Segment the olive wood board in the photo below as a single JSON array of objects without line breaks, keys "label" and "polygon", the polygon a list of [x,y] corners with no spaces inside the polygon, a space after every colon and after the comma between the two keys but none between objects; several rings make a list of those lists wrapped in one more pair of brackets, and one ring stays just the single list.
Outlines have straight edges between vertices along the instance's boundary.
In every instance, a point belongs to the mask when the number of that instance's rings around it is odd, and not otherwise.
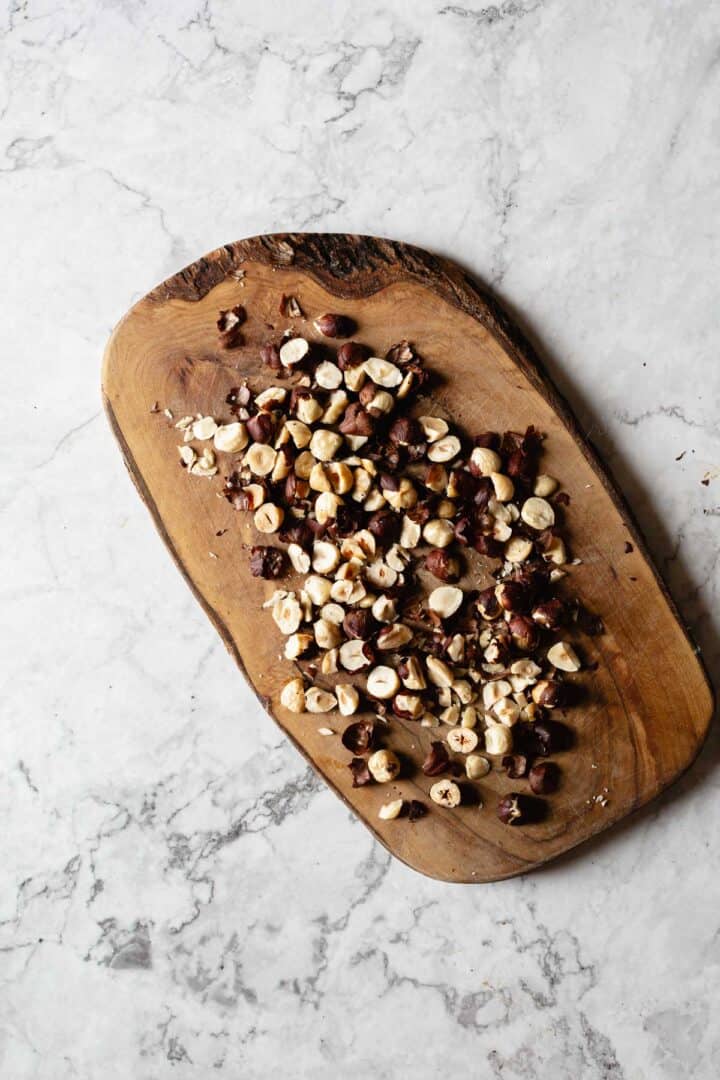
[{"label": "olive wood board", "polygon": [[[132,307],[113,332],[105,352],[102,382],[105,408],[131,476],[175,562],[266,710],[336,793],[395,856],[422,873],[446,881],[485,883],[529,871],[610,827],[662,791],[688,768],[704,741],[713,711],[712,692],[701,664],[620,494],[526,341],[492,297],[455,264],[411,245],[367,236],[323,234],[275,234],[246,239],[217,249],[168,279]],[[282,657],[282,638],[262,604],[279,583],[250,576],[247,547],[258,541],[250,514],[237,513],[219,493],[223,479],[188,476],[179,466],[177,418],[196,411],[228,420],[225,395],[245,377],[255,388],[274,382],[260,366],[260,347],[288,327],[277,308],[282,294],[297,296],[308,321],[294,320],[299,332],[317,342],[311,319],[329,310],[348,314],[358,323],[357,338],[380,354],[407,337],[442,381],[418,411],[446,416],[467,433],[535,427],[546,435],[541,470],[557,476],[572,499],[566,516],[571,550],[581,563],[570,567],[570,590],[606,624],[604,636],[578,639],[586,662],[598,668],[584,677],[590,689],[582,705],[568,711],[567,721],[575,733],[575,747],[557,757],[563,779],[545,822],[518,828],[501,824],[494,811],[500,795],[526,785],[495,769],[478,784],[484,806],[462,805],[454,811],[432,805],[427,794],[432,781],[408,767],[395,783],[352,788],[348,753],[337,739],[318,734],[324,723],[340,732],[346,722],[338,716],[294,715],[279,705],[279,693],[294,669]],[[385,744],[416,765],[434,734],[414,722],[393,721]],[[219,311],[240,303],[248,310],[240,348],[220,349],[216,325]],[[380,805],[399,794],[424,801],[431,811],[419,821],[378,819]]]}]

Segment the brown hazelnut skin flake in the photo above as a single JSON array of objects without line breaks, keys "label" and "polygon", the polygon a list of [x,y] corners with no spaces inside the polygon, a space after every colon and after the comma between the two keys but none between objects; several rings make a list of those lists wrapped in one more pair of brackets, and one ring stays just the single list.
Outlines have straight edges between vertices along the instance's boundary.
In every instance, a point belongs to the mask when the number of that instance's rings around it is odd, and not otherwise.
[{"label": "brown hazelnut skin flake", "polygon": [[496,814],[502,823],[512,826],[517,826],[539,822],[545,817],[547,809],[545,801],[517,792],[512,792],[499,801]]},{"label": "brown hazelnut skin flake", "polygon": [[367,609],[353,609],[346,614],[343,620],[343,629],[347,637],[353,639],[353,638],[360,639],[364,641],[372,637],[377,629],[378,624],[371,612]]},{"label": "brown hazelnut skin flake", "polygon": [[274,371],[282,371],[282,365],[277,347],[271,343],[267,343],[261,350],[261,360],[263,365]]},{"label": "brown hazelnut skin flake", "polygon": [[246,423],[247,430],[249,435],[254,442],[265,444],[269,443],[272,438],[274,431],[274,423],[272,417],[266,412],[260,412],[257,415],[250,417]]},{"label": "brown hazelnut skin flake", "polygon": [[559,785],[560,779],[560,771],[557,765],[553,762],[539,762],[530,769],[528,776],[530,787],[533,793],[537,795],[548,794],[556,791]]},{"label": "brown hazelnut skin flake", "polygon": [[432,741],[428,753],[422,765],[422,771],[424,775],[432,777],[439,776],[448,769],[450,761],[449,755],[446,747],[444,743],[440,741]]},{"label": "brown hazelnut skin flake", "polygon": [[502,765],[511,779],[517,779],[524,778],[528,773],[528,759],[523,755],[519,754],[503,756]]},{"label": "brown hazelnut skin flake", "polygon": [[285,554],[280,549],[269,546],[254,546],[251,550],[251,554],[249,563],[251,575],[267,579],[276,579],[282,576],[287,568],[287,562]]},{"label": "brown hazelnut skin flake", "polygon": [[444,549],[434,549],[427,554],[425,561],[425,568],[435,577],[444,582],[457,580],[459,576],[459,562],[457,558],[451,555]]},{"label": "brown hazelnut skin flake", "polygon": [[355,788],[367,785],[372,782],[372,778],[368,768],[367,761],[360,757],[354,757],[348,766],[352,775],[352,786]]},{"label": "brown hazelnut skin flake", "polygon": [[520,615],[513,615],[508,624],[508,626],[514,647],[519,651],[525,653],[530,652],[538,647],[540,640],[540,631],[536,624],[524,616]]},{"label": "brown hazelnut skin flake", "polygon": [[348,725],[343,734],[341,739],[343,746],[355,755],[364,755],[374,749],[375,739],[375,725],[371,721],[361,720]]},{"label": "brown hazelnut skin flake", "polygon": [[220,311],[217,321],[217,326],[220,346],[224,348],[234,348],[242,343],[241,327],[246,320],[246,311],[242,305],[237,305],[233,308]]},{"label": "brown hazelnut skin flake", "polygon": [[367,528],[384,546],[390,546],[398,540],[402,524],[399,515],[389,510],[380,510],[373,513],[367,523]]},{"label": "brown hazelnut skin flake", "polygon": [[408,813],[408,820],[412,823],[425,816],[428,812],[427,806],[419,800],[411,800],[409,804]]}]

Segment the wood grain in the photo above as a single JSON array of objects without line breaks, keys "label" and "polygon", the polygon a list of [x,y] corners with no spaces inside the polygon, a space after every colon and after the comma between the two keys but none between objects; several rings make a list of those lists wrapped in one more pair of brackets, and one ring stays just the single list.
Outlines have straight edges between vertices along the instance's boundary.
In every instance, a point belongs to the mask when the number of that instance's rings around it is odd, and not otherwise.
[{"label": "wood grain", "polygon": [[[712,714],[712,695],[706,676],[621,496],[531,350],[492,297],[452,263],[411,246],[377,238],[345,235],[286,234],[251,238],[216,250],[163,283],[132,308],[112,334],[104,359],[103,390],[106,411],[132,477],[178,567],[266,709],[329,784],[397,857],[421,872],[447,881],[484,882],[520,874],[553,858],[612,825],[666,788],[690,765],[703,742]],[[177,463],[178,434],[163,414],[150,412],[155,401],[178,417],[197,410],[224,417],[226,392],[244,376],[257,386],[270,382],[258,363],[259,347],[287,324],[277,314],[281,293],[297,295],[309,316],[340,308],[358,321],[358,336],[380,353],[407,336],[444,380],[421,411],[444,414],[468,431],[536,426],[547,435],[543,469],[560,477],[572,500],[568,518],[573,551],[583,562],[572,570],[572,586],[591,610],[602,613],[607,634],[581,642],[587,661],[599,663],[587,701],[567,715],[577,737],[575,748],[562,759],[564,780],[546,823],[522,829],[504,827],[493,814],[498,796],[518,785],[493,772],[481,785],[485,808],[436,809],[420,822],[378,820],[377,808],[397,791],[427,801],[427,778],[411,775],[396,784],[352,789],[345,751],[337,740],[317,735],[318,717],[296,717],[279,706],[279,690],[289,674],[278,632],[260,606],[275,585],[249,576],[246,547],[254,541],[251,523],[217,495],[219,482],[185,475]],[[218,311],[240,302],[248,309],[244,346],[230,351],[218,349],[215,326]],[[430,738],[418,725],[397,723],[388,744],[415,761]],[[608,806],[602,808],[593,797],[607,791]]]}]

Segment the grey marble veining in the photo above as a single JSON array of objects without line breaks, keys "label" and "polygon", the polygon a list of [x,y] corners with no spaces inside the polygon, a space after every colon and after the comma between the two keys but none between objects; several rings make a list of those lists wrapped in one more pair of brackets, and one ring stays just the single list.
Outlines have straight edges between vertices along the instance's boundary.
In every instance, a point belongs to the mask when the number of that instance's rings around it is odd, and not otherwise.
[{"label": "grey marble veining", "polygon": [[222,242],[263,231],[312,229],[382,233],[451,255],[491,284],[539,341],[551,371],[619,478],[711,671],[718,675],[720,464],[718,344],[720,7],[695,0],[628,0],[620,5],[584,0],[508,0],[497,4],[388,0],[378,5],[280,0],[252,5],[216,0],[11,0],[0,18],[0,215],[3,255],[2,605],[0,982],[0,1072],[10,1080],[199,1077],[428,1078],[449,1075],[507,1080],[713,1080],[720,1072],[720,1036],[714,1008],[720,986],[720,918],[717,901],[719,746],[715,733],[693,772],[631,823],[538,874],[490,887],[449,887],[420,877],[390,858],[307,769],[261,712],[168,559],[122,468],[98,403],[99,360],[109,331],[133,300],[182,265]]}]

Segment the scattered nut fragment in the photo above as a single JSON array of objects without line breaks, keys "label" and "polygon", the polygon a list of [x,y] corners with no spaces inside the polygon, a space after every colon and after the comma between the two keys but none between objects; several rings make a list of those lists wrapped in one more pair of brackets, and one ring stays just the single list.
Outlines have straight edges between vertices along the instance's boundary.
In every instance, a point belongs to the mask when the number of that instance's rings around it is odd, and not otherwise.
[{"label": "scattered nut fragment", "polygon": [[400,771],[401,765],[397,756],[393,751],[386,749],[382,749],[373,753],[368,760],[367,765],[371,775],[377,782],[382,783],[390,782],[396,778]]},{"label": "scattered nut fragment", "polygon": [[512,750],[513,744],[513,737],[510,728],[502,724],[496,723],[490,723],[485,731],[485,748],[487,753],[493,756],[503,755],[507,754]]},{"label": "scattered nut fragment", "polygon": [[303,680],[299,677],[295,677],[285,684],[281,692],[280,701],[285,708],[294,713],[301,713],[305,711],[305,707],[306,701]]},{"label": "scattered nut fragment", "polygon": [[397,650],[408,644],[413,639],[413,632],[409,627],[401,623],[394,623],[383,628],[379,633],[377,639],[377,648],[382,651],[391,650]]},{"label": "scattered nut fragment", "polygon": [[542,801],[518,792],[511,792],[500,801],[497,810],[498,817],[504,824],[515,826],[523,824],[537,822],[543,818],[545,810],[545,805]]},{"label": "scattered nut fragment", "polygon": [[422,699],[419,695],[413,694],[401,694],[396,695],[393,701],[393,710],[396,715],[406,718],[414,720],[420,719],[424,712],[424,708]]},{"label": "scattered nut fragment", "polygon": [[460,726],[452,729],[447,735],[446,740],[450,749],[456,752],[467,754],[475,750],[478,744],[478,735],[471,729]]},{"label": "scattered nut fragment", "polygon": [[193,447],[187,444],[178,445],[178,450],[181,460],[185,466],[190,467],[194,464],[197,458],[197,454]]},{"label": "scattered nut fragment", "polygon": [[359,704],[359,694],[356,688],[352,684],[346,683],[340,683],[335,685],[335,692],[340,713],[344,716],[351,716],[357,711]]},{"label": "scattered nut fragment", "polygon": [[419,422],[426,440],[428,443],[432,443],[448,434],[449,428],[447,422],[441,418],[429,416],[420,416]]},{"label": "scattered nut fragment", "polygon": [[491,449],[479,446],[474,448],[471,454],[469,462],[469,469],[477,476],[490,476],[494,473],[499,473],[502,467],[502,460],[499,455]]},{"label": "scattered nut fragment", "polygon": [[522,520],[532,528],[538,531],[543,531],[552,527],[555,521],[555,514],[552,505],[542,498],[536,496],[532,496],[524,502],[521,511]]},{"label": "scattered nut fragment", "polygon": [[378,817],[382,820],[394,820],[401,814],[404,804],[404,800],[400,798],[382,805],[378,813]]},{"label": "scattered nut fragment", "polygon": [[581,663],[579,658],[573,647],[570,643],[561,640],[549,648],[547,655],[548,661],[557,669],[567,672],[575,672],[581,669]]},{"label": "scattered nut fragment", "polygon": [[317,460],[324,461],[330,461],[335,455],[341,447],[343,440],[341,435],[329,429],[318,429],[313,434],[309,446],[310,451]]},{"label": "scattered nut fragment", "polygon": [[458,611],[463,601],[464,593],[459,587],[446,585],[438,587],[431,592],[428,598],[428,608],[444,619],[449,618]]},{"label": "scattered nut fragment", "polygon": [[431,682],[436,686],[449,688],[452,684],[454,677],[452,670],[444,661],[432,656],[428,656],[426,660],[426,669]]},{"label": "scattered nut fragment", "polygon": [[418,690],[422,690],[426,689],[427,683],[421,666],[419,661],[415,656],[411,656],[400,664],[398,671],[403,684],[407,689]]},{"label": "scattered nut fragment", "polygon": [[278,548],[257,545],[252,547],[249,563],[251,574],[256,577],[261,577],[265,579],[274,579],[282,576],[286,567],[286,559],[284,553]]},{"label": "scattered nut fragment", "polygon": [[253,443],[246,452],[244,462],[255,476],[265,476],[271,473],[276,461],[277,453],[271,446],[263,443]]},{"label": "scattered nut fragment", "polygon": [[243,422],[238,421],[217,427],[213,439],[215,449],[222,452],[233,453],[241,451],[247,446],[248,440],[247,428]]},{"label": "scattered nut fragment", "polygon": [[465,768],[468,778],[474,780],[480,779],[488,774],[491,768],[491,765],[487,758],[479,754],[471,753],[467,757],[465,763]]},{"label": "scattered nut fragment", "polygon": [[341,666],[346,670],[352,672],[359,671],[371,665],[373,657],[373,653],[371,649],[365,642],[360,639],[353,639],[343,643],[339,649],[339,658]]},{"label": "scattered nut fragment", "polygon": [[456,457],[461,451],[461,445],[460,440],[455,436],[447,435],[430,444],[427,454],[428,459],[434,463],[444,463],[449,461]]},{"label": "scattered nut fragment", "polygon": [[309,343],[304,339],[300,337],[295,337],[288,340],[282,345],[279,351],[280,360],[283,367],[292,368],[301,363],[305,358],[309,351]]},{"label": "scattered nut fragment", "polygon": [[318,386],[324,389],[331,390],[335,390],[339,388],[343,381],[343,376],[341,371],[338,366],[330,361],[323,361],[315,370],[315,380]]},{"label": "scattered nut fragment", "polygon": [[294,634],[299,628],[302,618],[302,609],[294,593],[288,593],[280,596],[272,605],[271,611],[273,619],[282,633],[286,635]]},{"label": "scattered nut fragment", "polygon": [[322,618],[313,623],[314,636],[318,646],[323,649],[331,649],[336,647],[340,644],[341,638],[340,630],[337,625]]},{"label": "scattered nut fragment", "polygon": [[310,687],[305,694],[305,705],[306,711],[313,713],[325,713],[335,708],[337,701],[335,695],[318,687]]},{"label": "scattered nut fragment", "polygon": [[289,636],[286,642],[284,651],[285,659],[294,660],[302,656],[312,646],[314,639],[313,635],[308,633],[294,633]]},{"label": "scattered nut fragment", "polygon": [[214,453],[211,449],[206,447],[197,461],[190,467],[189,471],[194,475],[198,475],[207,477],[211,477],[217,473],[216,459]]},{"label": "scattered nut fragment", "polygon": [[430,789],[430,798],[437,804],[449,808],[454,808],[460,805],[461,801],[461,791],[459,787],[455,782],[444,778],[433,784]]},{"label": "scattered nut fragment", "polygon": [[298,399],[296,410],[297,419],[306,424],[312,424],[319,420],[322,416],[324,411],[322,406],[318,400],[312,395],[308,393]]},{"label": "scattered nut fragment", "polygon": [[436,548],[445,548],[454,540],[454,527],[446,520],[438,519],[434,519],[427,522],[423,529],[423,537],[426,542]]},{"label": "scattered nut fragment", "polygon": [[496,472],[492,472],[490,477],[495,493],[495,497],[499,502],[504,503],[509,502],[514,497],[514,485],[511,479],[502,473]]},{"label": "scattered nut fragment", "polygon": [[384,665],[380,665],[371,670],[367,678],[367,690],[369,695],[380,700],[389,700],[397,693],[401,685],[397,673],[394,669]]},{"label": "scattered nut fragment", "polygon": [[254,514],[254,523],[255,527],[259,532],[266,533],[273,533],[277,531],[282,524],[284,517],[284,512],[282,508],[272,503],[264,503]]},{"label": "scattered nut fragment", "polygon": [[394,600],[386,596],[379,596],[373,603],[371,609],[373,617],[378,621],[384,623],[388,623],[393,622],[396,617],[396,606]]},{"label": "scattered nut fragment", "polygon": [[546,474],[539,474],[536,478],[533,488],[533,494],[539,497],[546,498],[554,493],[558,486],[557,480],[551,476]]},{"label": "scattered nut fragment", "polygon": [[332,338],[346,338],[351,336],[355,329],[355,324],[352,319],[345,315],[339,314],[325,313],[314,320],[313,324],[316,330],[324,336]]},{"label": "scattered nut fragment", "polygon": [[505,543],[504,554],[506,560],[514,564],[519,564],[525,562],[533,552],[533,545],[531,541],[525,537],[516,536]]},{"label": "scattered nut fragment", "polygon": [[328,574],[336,570],[340,562],[340,554],[335,545],[327,541],[318,541],[313,544],[312,555],[312,566],[314,571],[318,574]]},{"label": "scattered nut fragment", "polygon": [[505,680],[500,679],[485,683],[482,691],[483,703],[486,709],[492,708],[497,702],[511,694],[512,688],[509,682]]},{"label": "scattered nut fragment", "polygon": [[402,373],[398,367],[386,360],[376,357],[371,357],[365,361],[364,368],[365,372],[376,385],[388,388],[399,386],[403,378]]},{"label": "scattered nut fragment", "polygon": [[297,573],[306,574],[309,572],[311,563],[309,555],[301,546],[295,543],[289,543],[287,550],[288,557],[293,568]]}]

